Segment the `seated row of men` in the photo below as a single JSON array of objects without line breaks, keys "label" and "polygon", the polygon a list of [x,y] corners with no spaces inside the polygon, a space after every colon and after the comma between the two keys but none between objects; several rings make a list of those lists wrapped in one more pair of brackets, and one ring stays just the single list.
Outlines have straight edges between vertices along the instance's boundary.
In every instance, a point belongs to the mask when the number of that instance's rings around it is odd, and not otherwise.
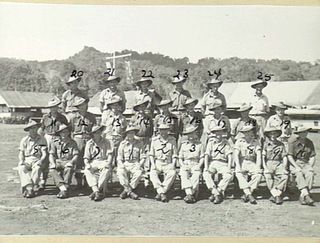
[{"label": "seated row of men", "polygon": [[[146,163],[150,163],[150,179],[157,193],[156,200],[164,202],[168,201],[167,193],[170,189],[176,177],[176,168],[180,166],[181,187],[186,193],[184,200],[188,203],[195,203],[198,199],[200,175],[202,175],[208,188],[211,192],[210,200],[216,204],[221,203],[224,197],[224,193],[229,183],[236,177],[243,192],[242,201],[254,204],[258,203],[252,194],[258,187],[263,175],[265,177],[272,201],[277,204],[282,204],[282,195],[286,188],[289,172],[293,173],[296,177],[298,188],[301,192],[300,197],[301,204],[312,205],[313,201],[309,194],[313,183],[313,168],[315,160],[315,151],[312,141],[307,138],[308,129],[300,125],[295,132],[296,137],[288,142],[288,150],[278,138],[283,134],[279,127],[267,127],[264,131],[266,139],[263,145],[256,139],[255,125],[246,124],[238,131],[242,133],[233,146],[227,139],[227,131],[226,126],[220,125],[210,127],[206,143],[200,142],[197,126],[190,125],[183,132],[184,139],[178,144],[168,124],[161,123],[158,127],[158,133],[151,138],[150,148],[144,139],[139,136],[140,129],[134,124],[127,126],[124,134],[125,138],[118,145],[116,158],[118,179],[124,189],[120,196],[123,200],[127,197],[134,199],[139,198],[135,190],[143,175]],[[49,143],[38,133],[38,128],[42,125],[32,120],[24,129],[30,134],[23,138],[20,144],[19,163],[18,167],[23,195],[28,198],[33,197],[35,188],[39,182],[40,175],[48,153],[50,171],[59,190],[58,198],[68,198],[68,191],[73,173],[77,166],[80,154],[80,149],[75,140],[71,138],[70,126],[61,124],[56,132],[54,140]],[[96,201],[103,199],[103,188],[112,174],[113,156],[112,142],[104,137],[105,126],[93,126],[88,136],[90,137],[86,142],[83,156],[84,162],[84,173],[88,184],[92,190],[90,198]],[[217,185],[212,178],[217,173],[223,177]],[[159,177],[162,172],[164,176],[163,182]]]}]

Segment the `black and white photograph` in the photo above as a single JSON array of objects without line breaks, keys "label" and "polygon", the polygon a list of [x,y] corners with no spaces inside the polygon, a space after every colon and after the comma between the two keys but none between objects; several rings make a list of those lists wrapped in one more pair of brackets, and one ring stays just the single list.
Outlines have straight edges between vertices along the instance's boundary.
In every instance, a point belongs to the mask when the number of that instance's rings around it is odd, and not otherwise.
[{"label": "black and white photograph", "polygon": [[20,3],[0,2],[0,235],[23,235],[158,236],[245,237],[320,237],[320,6],[226,5],[107,5]]}]

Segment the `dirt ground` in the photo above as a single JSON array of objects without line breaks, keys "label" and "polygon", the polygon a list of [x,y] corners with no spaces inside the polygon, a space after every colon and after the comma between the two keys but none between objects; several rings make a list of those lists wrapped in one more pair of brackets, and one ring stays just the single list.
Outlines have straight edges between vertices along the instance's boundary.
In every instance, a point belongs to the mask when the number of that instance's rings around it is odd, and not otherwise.
[{"label": "dirt ground", "polygon": [[268,196],[263,183],[259,194],[258,205],[243,204],[238,197],[234,199],[229,198],[219,205],[214,205],[207,200],[209,195],[203,185],[201,199],[197,204],[188,205],[182,200],[183,194],[179,189],[179,181],[171,193],[172,200],[168,203],[157,202],[152,199],[154,195],[151,190],[145,195],[142,184],[139,191],[142,200],[134,201],[129,199],[121,200],[117,197],[121,190],[119,183],[113,183],[111,187],[113,194],[109,197],[100,202],[90,201],[88,197],[89,190],[81,191],[74,191],[71,198],[63,200],[56,199],[57,191],[53,185],[52,179],[49,179],[49,187],[45,194],[32,199],[26,199],[21,196],[17,173],[11,169],[17,165],[17,151],[20,140],[25,133],[20,125],[6,125],[0,124],[0,224],[0,234],[19,235],[58,235],[62,234],[77,235],[101,235],[142,236],[239,236],[282,237],[286,236],[295,237],[320,237],[320,155],[320,134],[310,134],[309,136],[315,143],[318,152],[316,166],[315,188],[312,196],[316,200],[315,207],[301,206],[297,200],[297,192],[291,188],[289,192],[290,199],[279,206],[273,204],[267,200]]}]

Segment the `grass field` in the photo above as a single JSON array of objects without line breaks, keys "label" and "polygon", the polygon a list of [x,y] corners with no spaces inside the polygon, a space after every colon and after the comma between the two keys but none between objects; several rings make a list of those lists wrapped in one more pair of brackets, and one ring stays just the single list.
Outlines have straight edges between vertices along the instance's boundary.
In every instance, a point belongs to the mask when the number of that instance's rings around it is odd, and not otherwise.
[{"label": "grass field", "polygon": [[[283,205],[275,205],[268,201],[266,196],[259,198],[257,205],[243,204],[239,198],[227,199],[220,205],[214,205],[207,200],[208,192],[204,193],[201,200],[195,204],[189,205],[185,204],[181,198],[182,194],[178,189],[171,193],[175,199],[166,204],[154,201],[152,193],[148,193],[147,197],[143,197],[138,202],[129,199],[121,200],[117,196],[121,189],[116,183],[112,187],[114,194],[100,202],[90,201],[88,197],[89,192],[74,191],[71,198],[59,201],[56,197],[57,190],[51,185],[45,194],[32,199],[26,199],[21,196],[16,172],[11,169],[16,166],[19,141],[25,134],[21,125],[6,125],[0,124],[0,162],[1,166],[0,173],[0,234],[21,234],[26,235],[33,234],[50,235],[65,234],[80,235],[84,234],[97,235],[174,236],[252,236],[275,237],[283,236],[320,237],[320,152],[320,134],[310,134],[309,136],[314,142],[318,153],[315,171],[316,171],[315,186],[313,196],[316,202],[314,207],[302,206],[297,200],[285,201]],[[296,195],[291,191],[290,198],[296,199]],[[52,184],[51,179],[48,184]]]}]

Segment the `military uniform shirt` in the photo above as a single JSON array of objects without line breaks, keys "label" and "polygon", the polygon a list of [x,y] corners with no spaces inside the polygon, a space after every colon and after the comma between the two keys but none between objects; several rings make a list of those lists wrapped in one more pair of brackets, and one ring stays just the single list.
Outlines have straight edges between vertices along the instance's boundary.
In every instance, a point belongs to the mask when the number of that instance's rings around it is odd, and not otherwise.
[{"label": "military uniform shirt", "polygon": [[86,101],[89,101],[89,98],[86,92],[82,90],[78,89],[74,92],[73,92],[70,90],[65,91],[62,96],[62,103],[65,109],[65,112],[70,112],[78,110],[77,108],[73,106],[74,102],[75,102],[77,97],[80,97],[86,99]]},{"label": "military uniform shirt", "polygon": [[264,144],[262,153],[266,158],[266,160],[282,161],[285,156],[286,156],[286,152],[285,147],[283,143],[277,140],[273,142],[268,139],[267,139]]},{"label": "military uniform shirt", "polygon": [[112,112],[111,111],[106,120],[104,133],[108,136],[123,136],[125,130],[127,126],[127,122],[124,116],[121,114],[116,115]]},{"label": "military uniform shirt", "polygon": [[44,133],[50,135],[54,135],[59,128],[60,125],[63,124],[68,125],[68,122],[65,116],[58,112],[56,117],[54,117],[49,113],[44,115],[41,121],[41,127]]},{"label": "military uniform shirt", "polygon": [[288,151],[288,155],[294,156],[292,157],[296,160],[297,160],[304,161],[302,162],[308,163],[310,158],[316,155],[314,145],[312,141],[310,139],[306,138],[304,142],[301,138],[298,137],[293,140],[289,141],[288,146],[289,146]]},{"label": "military uniform shirt", "polygon": [[91,113],[87,112],[83,117],[80,113],[77,113],[75,117],[71,119],[70,123],[72,128],[72,131],[74,135],[78,135],[87,134],[91,132],[92,128],[96,123],[96,121],[95,116]]},{"label": "military uniform shirt", "polygon": [[144,149],[143,150],[144,147],[142,143],[136,140],[132,141],[125,139],[120,144],[118,150],[118,154],[117,159],[122,162],[126,162],[133,163],[138,162],[142,159],[147,157],[146,156]]},{"label": "military uniform shirt", "polygon": [[270,116],[267,122],[267,127],[280,127],[282,131],[282,133],[281,137],[290,137],[292,133],[291,122],[289,118],[290,117],[285,116],[282,120],[277,114]]},{"label": "military uniform shirt", "polygon": [[101,137],[99,141],[97,142],[96,142],[92,139],[88,140],[85,147],[84,155],[84,159],[88,159],[89,161],[94,160],[105,160],[109,157],[107,156],[112,153],[109,141]]},{"label": "military uniform shirt", "polygon": [[222,104],[222,109],[225,110],[227,105],[226,104],[226,100],[224,95],[218,91],[217,94],[215,94],[210,90],[204,95],[202,100],[200,102],[200,106],[201,104],[203,111],[204,109],[204,115],[209,115],[207,114],[213,113],[209,110],[212,106],[212,105],[220,101]]},{"label": "military uniform shirt", "polygon": [[68,141],[62,141],[61,139],[57,139],[52,143],[50,144],[49,153],[53,155],[57,159],[65,161],[72,160],[74,156],[79,154],[79,151],[77,145],[75,141],[71,139],[66,140]]},{"label": "military uniform shirt", "polygon": [[169,93],[170,100],[173,102],[171,106],[173,111],[180,111],[185,109],[184,105],[187,99],[190,98],[191,98],[191,93],[190,95],[189,91],[183,89],[181,92],[175,90]]},{"label": "military uniform shirt", "polygon": [[224,139],[220,142],[216,142],[216,140],[212,138],[209,141],[206,148],[205,155],[207,155],[209,156],[211,161],[217,160],[218,161],[224,162],[228,162],[228,155],[231,154],[232,154],[232,149],[227,140]]},{"label": "military uniform shirt", "polygon": [[181,159],[184,161],[194,161],[199,162],[200,159],[204,157],[204,147],[201,142],[197,141],[193,142],[188,141],[181,143],[181,147],[179,153],[179,159]]},{"label": "military uniform shirt", "polygon": [[111,89],[109,88],[105,88],[100,94],[99,99],[100,103],[103,103],[103,110],[108,110],[107,102],[111,100],[116,96],[121,98],[122,100],[122,109],[124,112],[126,105],[126,98],[124,92],[122,90],[118,90],[115,92],[111,91]]},{"label": "military uniform shirt", "polygon": [[23,152],[25,157],[34,157],[40,159],[42,156],[42,150],[43,148],[47,148],[47,143],[44,137],[38,135],[33,139],[28,135],[23,138],[22,139],[20,143],[19,150]]},{"label": "military uniform shirt", "polygon": [[154,157],[156,161],[157,160],[161,160],[169,164],[170,163],[172,162],[172,158],[176,158],[178,157],[177,152],[176,141],[175,143],[174,139],[169,138],[165,140],[165,139],[159,136],[153,138],[151,143],[149,155]]},{"label": "military uniform shirt", "polygon": [[263,93],[261,96],[259,96],[255,94],[252,99],[250,103],[251,106],[253,107],[249,113],[249,114],[254,115],[265,115],[270,112],[269,104],[268,99]]},{"label": "military uniform shirt", "polygon": [[142,137],[151,137],[153,133],[153,121],[150,115],[137,113],[131,118],[131,121],[132,125],[137,127],[140,130],[137,132],[137,136]]},{"label": "military uniform shirt", "polygon": [[238,150],[240,159],[247,160],[251,161],[256,162],[256,156],[258,151],[261,151],[261,146],[260,146],[258,141],[256,140],[251,141],[250,143],[248,142],[244,139],[240,139],[236,141],[234,148],[234,150]]}]

